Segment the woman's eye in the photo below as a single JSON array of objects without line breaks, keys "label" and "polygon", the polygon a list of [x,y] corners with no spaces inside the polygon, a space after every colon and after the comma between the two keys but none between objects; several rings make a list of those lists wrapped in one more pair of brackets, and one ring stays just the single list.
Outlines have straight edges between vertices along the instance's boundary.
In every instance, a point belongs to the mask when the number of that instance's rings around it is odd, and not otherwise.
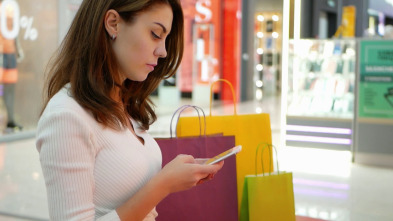
[{"label": "woman's eye", "polygon": [[152,32],[153,37],[157,39],[161,39],[160,36],[159,36],[152,31],[151,34]]}]

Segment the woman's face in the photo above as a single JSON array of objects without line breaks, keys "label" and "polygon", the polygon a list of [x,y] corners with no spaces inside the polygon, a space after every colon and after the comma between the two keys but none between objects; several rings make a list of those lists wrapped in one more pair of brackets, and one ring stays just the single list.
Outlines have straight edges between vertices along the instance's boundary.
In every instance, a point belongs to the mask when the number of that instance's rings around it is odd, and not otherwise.
[{"label": "woman's face", "polygon": [[119,65],[121,78],[123,82],[127,78],[134,81],[144,81],[147,77],[149,73],[153,71],[158,62],[158,58],[166,57],[167,53],[165,46],[165,40],[171,30],[173,15],[171,7],[165,4],[158,4],[160,5],[155,5],[149,10],[141,13],[137,15],[132,23],[127,23],[123,20],[119,21],[118,28],[117,37],[113,42],[113,49]]}]

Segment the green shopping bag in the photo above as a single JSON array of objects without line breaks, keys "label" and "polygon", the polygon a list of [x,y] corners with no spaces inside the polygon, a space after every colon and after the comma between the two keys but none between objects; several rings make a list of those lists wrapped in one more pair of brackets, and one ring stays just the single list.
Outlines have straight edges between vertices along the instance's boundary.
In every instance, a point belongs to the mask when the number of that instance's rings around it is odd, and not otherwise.
[{"label": "green shopping bag", "polygon": [[[255,175],[247,175],[244,180],[243,192],[242,196],[239,221],[261,221],[265,220],[270,221],[296,221],[294,202],[292,172],[279,171],[277,159],[277,172],[271,173],[272,172],[264,173],[264,167],[262,162],[262,174],[257,174],[258,156],[258,151],[261,144],[259,144],[257,148],[255,160]],[[266,149],[275,149],[277,157],[277,151],[273,145],[265,144],[265,146],[262,150],[262,154],[267,147],[274,147]]]}]

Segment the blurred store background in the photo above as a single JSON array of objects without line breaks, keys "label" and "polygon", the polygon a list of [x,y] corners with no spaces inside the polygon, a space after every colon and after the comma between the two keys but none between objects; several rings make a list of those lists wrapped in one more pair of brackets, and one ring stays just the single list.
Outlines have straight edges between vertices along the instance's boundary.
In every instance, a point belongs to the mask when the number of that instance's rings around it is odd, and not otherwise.
[{"label": "blurred store background", "polygon": [[[157,106],[159,121],[152,128],[151,134],[159,136],[166,135],[170,116],[182,104],[195,104],[209,111],[210,83],[222,77],[233,84],[240,113],[270,113],[274,142],[279,147],[283,157],[283,168],[300,174],[294,179],[297,215],[328,220],[393,220],[393,200],[385,196],[393,196],[388,184],[393,185],[393,1],[385,0],[181,0],[185,16],[185,51],[182,63],[176,76],[163,81],[159,88],[151,95]],[[5,40],[15,41],[22,55],[17,64],[18,78],[13,84],[14,90],[8,91],[9,84],[0,78],[0,220],[47,220],[46,194],[34,142],[35,130],[41,109],[43,81],[46,65],[65,35],[82,0],[2,0],[0,6],[0,24],[11,21],[8,26],[2,25],[0,31],[0,52],[3,59]],[[213,111],[226,114],[232,111],[233,96],[229,88],[218,84],[214,89]],[[12,115],[17,126],[6,126]],[[357,196],[368,191],[372,192],[363,197]],[[1,66],[0,77],[6,71]],[[367,183],[367,188],[359,183]]]}]

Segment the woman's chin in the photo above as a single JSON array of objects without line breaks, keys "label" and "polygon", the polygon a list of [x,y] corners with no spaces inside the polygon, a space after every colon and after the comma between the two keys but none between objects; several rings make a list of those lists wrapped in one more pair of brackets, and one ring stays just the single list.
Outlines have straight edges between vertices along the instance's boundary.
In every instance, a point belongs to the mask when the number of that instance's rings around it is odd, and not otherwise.
[{"label": "woman's chin", "polygon": [[144,75],[141,75],[136,77],[128,78],[129,80],[138,82],[142,82],[146,80],[148,76],[149,73],[143,76]]}]

